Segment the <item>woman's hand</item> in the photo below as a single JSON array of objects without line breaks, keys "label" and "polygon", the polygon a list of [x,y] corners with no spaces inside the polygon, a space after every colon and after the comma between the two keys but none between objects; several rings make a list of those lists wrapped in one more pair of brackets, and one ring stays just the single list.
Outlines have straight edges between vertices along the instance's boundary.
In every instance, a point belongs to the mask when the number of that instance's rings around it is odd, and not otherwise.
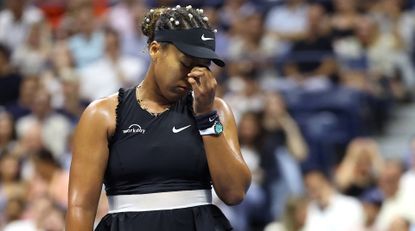
[{"label": "woman's hand", "polygon": [[213,105],[215,97],[217,82],[212,73],[208,68],[204,67],[194,67],[188,75],[188,81],[191,85],[194,92],[194,96],[193,109],[195,114],[198,115],[209,113],[213,110]]}]

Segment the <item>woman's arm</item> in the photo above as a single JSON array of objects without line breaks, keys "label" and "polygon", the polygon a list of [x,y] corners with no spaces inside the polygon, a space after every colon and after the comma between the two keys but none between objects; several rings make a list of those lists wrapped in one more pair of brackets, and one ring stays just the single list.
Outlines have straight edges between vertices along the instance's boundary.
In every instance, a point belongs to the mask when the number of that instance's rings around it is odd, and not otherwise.
[{"label": "woman's arm", "polygon": [[204,67],[194,67],[188,75],[188,80],[191,85],[194,92],[194,101],[193,108],[196,115],[202,115],[210,112],[213,110],[217,110],[224,128],[224,132],[218,136],[203,136],[203,140],[210,172],[214,188],[220,199],[227,204],[231,205],[240,203],[243,199],[251,181],[251,174],[241,154],[239,145],[235,120],[229,106],[222,100],[215,97],[216,87],[217,83],[210,70]]},{"label": "woman's arm", "polygon": [[227,204],[232,205],[240,203],[243,199],[251,181],[251,174],[241,154],[238,140],[236,123],[232,112],[229,106],[222,100],[218,98],[215,98],[214,105],[215,110],[217,110],[224,128],[224,130],[222,134],[218,136],[203,136],[204,147],[206,152],[209,168],[214,188],[220,199]]},{"label": "woman's arm", "polygon": [[115,109],[117,101],[115,95],[108,98],[94,102],[88,106],[82,115],[74,135],[73,154],[70,173],[68,209],[66,224],[66,231],[92,231],[95,218],[103,180],[103,176],[106,168],[108,157],[108,139],[113,132],[115,125]]}]

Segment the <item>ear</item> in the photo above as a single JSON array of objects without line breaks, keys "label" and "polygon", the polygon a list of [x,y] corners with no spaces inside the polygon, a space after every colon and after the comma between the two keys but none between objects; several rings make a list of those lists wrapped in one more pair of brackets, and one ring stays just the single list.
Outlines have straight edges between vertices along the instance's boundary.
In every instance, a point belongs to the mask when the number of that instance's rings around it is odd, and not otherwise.
[{"label": "ear", "polygon": [[161,48],[161,44],[156,41],[152,41],[149,45],[149,54],[151,58],[152,62],[156,62],[157,60],[160,56]]}]

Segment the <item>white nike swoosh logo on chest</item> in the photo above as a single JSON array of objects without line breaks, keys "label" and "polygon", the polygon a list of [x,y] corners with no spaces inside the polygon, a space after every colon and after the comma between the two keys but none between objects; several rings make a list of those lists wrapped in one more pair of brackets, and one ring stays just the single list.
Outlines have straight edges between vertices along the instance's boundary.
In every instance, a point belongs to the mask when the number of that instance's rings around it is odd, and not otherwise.
[{"label": "white nike swoosh logo on chest", "polygon": [[172,128],[172,132],[174,133],[178,133],[190,127],[192,125],[187,125],[187,126],[176,129],[175,126]]}]

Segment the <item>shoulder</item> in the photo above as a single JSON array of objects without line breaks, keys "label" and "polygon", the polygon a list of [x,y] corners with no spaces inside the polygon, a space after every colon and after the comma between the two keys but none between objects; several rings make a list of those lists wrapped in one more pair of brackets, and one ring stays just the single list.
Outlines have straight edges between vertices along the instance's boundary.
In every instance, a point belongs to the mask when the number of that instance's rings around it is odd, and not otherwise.
[{"label": "shoulder", "polygon": [[107,130],[111,135],[115,129],[116,119],[116,110],[118,103],[118,93],[96,100],[90,103],[86,108],[82,115],[81,120],[85,122],[89,122],[94,125],[104,126]]},{"label": "shoulder", "polygon": [[215,97],[214,103],[214,107],[219,111],[231,111],[231,109],[229,105],[221,98],[217,97]]},{"label": "shoulder", "polygon": [[221,119],[222,123],[229,125],[227,126],[231,125],[236,128],[236,124],[234,115],[231,108],[228,103],[224,102],[226,101],[218,97],[215,97],[214,103],[214,107],[217,111]]},{"label": "shoulder", "polygon": [[86,113],[88,113],[96,115],[100,115],[102,116],[108,113],[109,113],[115,109],[118,103],[118,93],[99,99],[95,100],[89,104],[85,110]]}]

